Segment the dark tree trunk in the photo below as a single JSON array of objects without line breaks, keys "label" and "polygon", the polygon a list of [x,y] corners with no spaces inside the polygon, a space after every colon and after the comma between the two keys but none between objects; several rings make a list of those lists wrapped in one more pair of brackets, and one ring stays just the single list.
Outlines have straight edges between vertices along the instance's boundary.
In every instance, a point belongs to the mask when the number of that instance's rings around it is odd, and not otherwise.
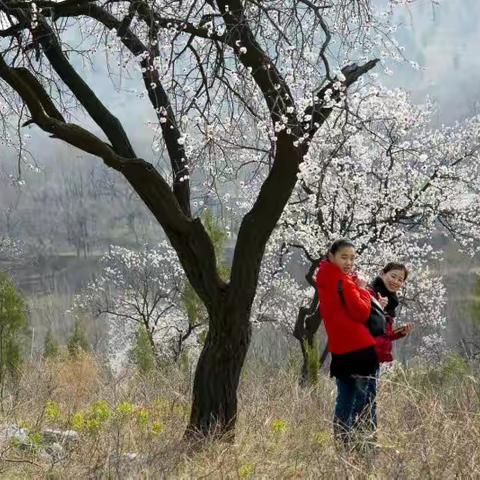
[{"label": "dark tree trunk", "polygon": [[[319,264],[320,259],[311,259],[311,264],[308,272],[305,277],[307,281],[315,290],[315,292],[308,307],[300,307],[293,332],[294,337],[300,342],[301,349],[303,358],[303,362],[299,382],[302,385],[308,385],[312,376],[309,370],[309,365],[307,351],[307,347],[312,348],[315,344],[315,335],[318,330],[321,323],[321,318],[319,308],[318,292],[316,290],[316,285],[314,279],[314,274]],[[319,362],[321,366],[326,357],[323,351],[322,358]]]},{"label": "dark tree trunk", "polygon": [[315,295],[310,308],[304,307],[300,307],[294,331],[294,336],[299,340],[303,358],[303,362],[299,382],[301,385],[305,385],[309,384],[312,377],[309,370],[309,365],[306,345],[307,346],[312,349],[315,344],[315,335],[319,328],[321,321],[321,319],[318,308],[318,302]]},{"label": "dark tree trunk", "polygon": [[239,383],[240,375],[249,346],[251,335],[251,328],[248,316],[232,312],[228,318],[210,318],[210,326],[205,343],[197,365],[194,382],[191,415],[189,425],[186,432],[186,437],[190,438],[203,437],[207,435],[229,436],[233,434],[237,413],[237,390]]}]

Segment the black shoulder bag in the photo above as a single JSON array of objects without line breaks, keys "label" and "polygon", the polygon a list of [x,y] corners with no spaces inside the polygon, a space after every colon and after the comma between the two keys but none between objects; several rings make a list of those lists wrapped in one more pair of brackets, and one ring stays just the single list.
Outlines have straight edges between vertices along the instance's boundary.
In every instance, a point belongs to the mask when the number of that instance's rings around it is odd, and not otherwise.
[{"label": "black shoulder bag", "polygon": [[[382,335],[385,333],[386,325],[386,317],[384,312],[381,306],[375,298],[371,296],[371,312],[366,324],[372,336],[377,337]],[[343,281],[339,279],[337,287],[341,302],[348,314],[347,304],[346,304],[343,289]]]}]

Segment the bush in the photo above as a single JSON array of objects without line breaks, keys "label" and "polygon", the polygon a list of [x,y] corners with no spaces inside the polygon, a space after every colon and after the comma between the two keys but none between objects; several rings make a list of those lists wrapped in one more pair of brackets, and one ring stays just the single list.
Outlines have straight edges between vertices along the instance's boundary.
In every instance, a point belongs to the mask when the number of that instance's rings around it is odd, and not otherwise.
[{"label": "bush", "polygon": [[67,347],[69,352],[71,356],[75,356],[82,351],[85,352],[90,352],[90,346],[87,339],[86,334],[84,330],[78,321],[75,324],[72,334],[68,340]]},{"label": "bush", "polygon": [[455,400],[455,397],[458,393],[466,384],[470,385],[475,376],[474,370],[468,360],[456,353],[452,353],[447,356],[438,364],[423,366],[417,366],[416,368],[408,369],[398,368],[383,377],[390,382],[399,383],[407,383],[412,390],[420,396],[435,394],[442,394],[444,400]]},{"label": "bush", "polygon": [[27,324],[27,310],[25,301],[17,289],[13,281],[5,274],[0,272],[0,383],[2,390],[6,380],[6,375],[9,374],[14,378],[22,362],[22,341],[25,337],[28,331]]},{"label": "bush", "polygon": [[149,338],[144,326],[140,325],[137,331],[134,348],[130,351],[130,356],[133,364],[138,368],[141,373],[146,374],[150,372],[155,368],[156,360]]},{"label": "bush", "polygon": [[50,329],[48,329],[47,333],[44,340],[44,348],[43,357],[46,358],[53,358],[57,356],[59,351],[59,346],[57,341],[53,335]]}]

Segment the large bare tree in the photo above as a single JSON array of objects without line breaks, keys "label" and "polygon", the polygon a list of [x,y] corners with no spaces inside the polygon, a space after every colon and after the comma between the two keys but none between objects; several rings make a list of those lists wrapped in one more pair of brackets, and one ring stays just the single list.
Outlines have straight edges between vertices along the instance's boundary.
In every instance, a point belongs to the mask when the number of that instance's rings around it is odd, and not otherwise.
[{"label": "large bare tree", "polygon": [[[177,253],[189,281],[205,305],[209,316],[209,332],[196,369],[188,434],[232,433],[237,413],[237,386],[251,336],[250,314],[265,246],[295,186],[299,167],[316,132],[343,99],[348,88],[377,64],[376,58],[359,65],[350,60],[374,53],[369,35],[376,25],[367,0],[273,0],[269,2],[248,0],[124,1],[69,0],[45,1],[0,0],[0,75],[3,101],[21,101],[27,108],[25,125],[35,125],[48,134],[102,160],[109,167],[121,173],[159,222]],[[201,172],[203,158],[221,150],[227,162],[234,146],[241,155],[249,149],[260,155],[254,158],[266,169],[260,188],[238,231],[229,282],[223,281],[218,272],[213,245],[199,218],[192,217],[190,171],[193,164]],[[98,48],[103,42],[119,62],[137,62],[154,113],[171,171],[171,180],[151,162],[138,156],[121,122],[87,82],[77,59],[93,58],[94,43]],[[194,115],[206,121],[197,129],[207,140],[195,157],[186,147],[184,119]],[[72,121],[71,105],[78,104],[88,119],[98,125],[100,133]],[[233,136],[241,119],[250,126],[256,140]],[[90,48],[70,47],[66,33],[80,37]],[[223,115],[221,128],[205,130]],[[268,122],[267,129],[254,128]],[[220,145],[220,130],[224,135]]]}]

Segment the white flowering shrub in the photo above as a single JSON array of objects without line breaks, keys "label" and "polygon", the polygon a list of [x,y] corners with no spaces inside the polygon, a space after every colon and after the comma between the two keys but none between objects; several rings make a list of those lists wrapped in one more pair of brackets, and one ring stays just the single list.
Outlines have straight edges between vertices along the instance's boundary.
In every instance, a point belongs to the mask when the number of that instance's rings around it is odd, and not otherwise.
[{"label": "white flowering shrub", "polygon": [[21,243],[14,240],[9,237],[0,237],[0,261],[5,259],[5,261],[20,257],[23,252],[23,247]]},{"label": "white flowering shrub", "polygon": [[139,326],[145,329],[158,360],[177,360],[185,350],[191,350],[190,354],[194,356],[198,353],[198,342],[197,329],[204,326],[200,323],[191,323],[186,311],[184,295],[186,284],[186,278],[180,265],[176,253],[168,243],[164,242],[154,247],[145,246],[140,252],[117,246],[110,247],[110,251],[101,258],[101,273],[75,301],[75,307],[88,311],[97,316],[102,316],[107,323],[109,360],[115,371],[125,365]]}]

